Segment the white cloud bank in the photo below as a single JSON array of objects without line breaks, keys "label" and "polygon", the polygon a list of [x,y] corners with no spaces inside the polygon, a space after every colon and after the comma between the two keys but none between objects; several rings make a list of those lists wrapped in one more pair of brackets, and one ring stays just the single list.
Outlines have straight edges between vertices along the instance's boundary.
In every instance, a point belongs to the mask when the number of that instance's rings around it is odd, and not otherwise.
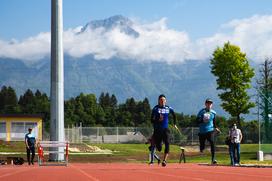
[{"label": "white cloud bank", "polygon": [[49,55],[50,45],[50,33],[39,33],[37,36],[28,38],[22,41],[12,40],[8,42],[0,40],[0,57],[4,57],[23,60],[27,63],[28,62],[36,61],[41,59],[46,56]]},{"label": "white cloud bank", "polygon": [[[210,57],[217,46],[222,46],[225,42],[229,41],[233,44],[240,46],[242,51],[246,53],[249,59],[257,62],[262,61],[267,57],[272,57],[272,15],[256,15],[249,18],[243,19],[238,19],[222,25],[222,32],[219,32],[210,37],[204,37],[194,41],[190,40],[188,33],[182,31],[178,31],[168,28],[166,22],[166,17],[150,24],[142,24],[134,21],[132,28],[141,35],[137,37],[130,36],[122,32],[117,28],[107,31],[102,28],[91,30],[78,34],[80,27],[64,31],[63,38],[64,52],[74,57],[81,57],[92,53],[96,59],[109,59],[113,57],[118,57],[124,59],[131,59],[139,61],[164,61],[170,63],[177,63],[192,59],[204,60]],[[19,59],[23,60],[26,64],[38,61],[44,57],[50,55],[50,33],[45,32],[21,41],[13,40],[9,42],[0,40],[0,57],[5,57]]]}]

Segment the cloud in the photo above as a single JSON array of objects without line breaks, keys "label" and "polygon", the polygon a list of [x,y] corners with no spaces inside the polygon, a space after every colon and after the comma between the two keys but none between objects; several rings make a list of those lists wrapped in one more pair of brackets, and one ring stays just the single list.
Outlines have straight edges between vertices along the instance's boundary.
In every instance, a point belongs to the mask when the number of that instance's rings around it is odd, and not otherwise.
[{"label": "cloud", "polygon": [[210,37],[200,39],[196,41],[195,46],[195,52],[199,53],[199,57],[205,56],[204,52],[206,51],[212,53],[215,47],[220,46],[222,47],[224,43],[228,41],[231,43],[236,45],[240,47],[242,51],[246,53],[248,58],[256,62],[264,61],[264,59],[268,57],[272,57],[271,46],[272,48],[272,15],[255,15],[249,18],[233,20],[227,23],[222,25],[222,33],[217,33]]},{"label": "cloud", "polygon": [[50,33],[40,33],[36,36],[27,38],[27,39],[20,41],[20,42],[14,39],[10,41],[9,42],[0,40],[0,57],[4,57],[23,60],[27,63],[30,63],[38,61],[48,55],[50,51]]},{"label": "cloud", "polygon": [[[133,59],[141,62],[150,61],[161,61],[169,63],[180,63],[190,59],[203,60],[210,58],[215,48],[222,45],[229,40],[233,44],[240,46],[243,52],[245,52],[252,61],[262,61],[266,57],[272,57],[271,49],[272,45],[272,15],[255,15],[249,18],[233,20],[221,26],[221,30],[210,37],[205,37],[195,40],[190,40],[188,32],[182,31],[171,29],[167,26],[167,19],[163,18],[158,21],[144,24],[133,20],[132,28],[140,34],[138,37],[132,36],[120,30],[120,26],[109,30],[103,28],[89,29],[83,33],[79,33],[81,27],[66,30],[63,34],[63,40],[64,52],[74,57],[81,57],[92,53],[96,59],[109,59],[115,57],[123,59]],[[6,41],[0,41],[0,57],[6,57],[24,60],[25,63],[32,63],[38,61],[43,58],[50,55],[50,33],[45,32],[21,41],[16,40]]]},{"label": "cloud", "polygon": [[272,15],[265,15],[261,16],[259,15],[255,15],[250,18],[238,20],[234,20],[230,22],[226,25],[233,29],[233,31],[231,35],[232,41],[235,45],[236,44],[241,47],[244,52],[252,59],[256,61],[262,61],[267,57],[272,57],[271,46],[272,48]]},{"label": "cloud", "polygon": [[108,59],[114,57],[118,57],[124,59],[131,59],[141,61],[156,61],[177,62],[182,61],[186,57],[185,50],[189,40],[188,36],[185,32],[181,32],[169,29],[166,25],[166,19],[162,18],[160,21],[149,24],[140,24],[135,22],[132,28],[140,34],[138,37],[132,36],[121,31],[118,26],[109,31],[103,28],[99,28],[94,30],[90,29],[75,36],[72,32],[66,32],[64,38],[65,52],[72,56],[79,57],[89,54],[93,54],[96,59]]}]

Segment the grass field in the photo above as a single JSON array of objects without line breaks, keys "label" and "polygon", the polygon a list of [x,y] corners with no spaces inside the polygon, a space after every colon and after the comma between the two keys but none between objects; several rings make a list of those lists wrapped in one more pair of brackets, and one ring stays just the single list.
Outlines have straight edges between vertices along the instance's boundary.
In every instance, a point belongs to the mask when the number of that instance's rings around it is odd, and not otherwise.
[{"label": "grass field", "polygon": [[[148,145],[142,144],[90,144],[86,143],[80,145],[84,147],[86,144],[99,147],[100,149],[104,149],[111,150],[113,154],[89,154],[85,152],[84,153],[72,152],[69,157],[69,162],[143,162],[141,163],[148,162]],[[267,161],[261,162],[257,161],[256,154],[258,150],[258,144],[241,144],[241,163],[246,164],[272,164],[272,161]],[[197,146],[185,146],[186,152],[186,161],[190,163],[210,163],[210,159],[209,146],[203,155],[199,154]],[[25,147],[23,142],[12,142],[8,143],[4,142],[0,142],[0,157],[2,158],[7,156],[12,153],[16,152],[19,153],[15,156],[26,157],[25,152]],[[220,164],[224,164],[228,165],[230,161],[229,160],[228,149],[226,145],[217,145],[216,158]],[[170,150],[169,162],[178,162],[180,154],[180,147],[176,145],[171,145]],[[79,144],[71,144],[71,147],[79,146]],[[271,148],[271,145],[266,145],[267,149]],[[161,153],[157,153],[161,156],[164,155]]]}]

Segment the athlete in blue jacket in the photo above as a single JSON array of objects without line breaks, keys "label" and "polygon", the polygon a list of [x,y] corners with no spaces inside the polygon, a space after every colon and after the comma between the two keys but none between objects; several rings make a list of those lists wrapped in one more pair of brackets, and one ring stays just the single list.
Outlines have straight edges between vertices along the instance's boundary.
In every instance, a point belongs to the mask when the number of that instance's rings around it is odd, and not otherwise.
[{"label": "athlete in blue jacket", "polygon": [[214,131],[220,132],[221,131],[217,128],[215,119],[216,115],[216,112],[210,108],[212,108],[213,101],[212,100],[208,98],[205,102],[205,108],[201,109],[198,114],[197,117],[197,121],[199,124],[199,136],[200,148],[200,152],[204,152],[203,151],[205,148],[205,141],[208,140],[210,144],[211,148],[211,152],[212,160],[211,160],[213,164],[216,164],[217,162],[215,159],[215,154],[214,135]]},{"label": "athlete in blue jacket", "polygon": [[153,134],[157,150],[160,151],[161,151],[162,147],[162,140],[165,145],[164,156],[162,164],[162,166],[166,166],[166,162],[169,152],[169,141],[170,131],[168,127],[169,121],[169,114],[172,114],[173,116],[175,129],[176,127],[176,117],[173,109],[170,107],[166,105],[166,98],[163,94],[158,97],[158,105],[157,105],[152,109],[151,120],[153,124],[154,129],[154,133]]}]

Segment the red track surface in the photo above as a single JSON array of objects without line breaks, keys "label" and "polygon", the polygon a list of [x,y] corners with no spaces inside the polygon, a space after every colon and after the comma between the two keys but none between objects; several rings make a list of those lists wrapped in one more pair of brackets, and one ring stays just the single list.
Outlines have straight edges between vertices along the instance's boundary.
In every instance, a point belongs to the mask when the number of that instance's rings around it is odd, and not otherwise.
[{"label": "red track surface", "polygon": [[74,180],[79,181],[90,180],[99,181],[97,180],[106,181],[131,181],[135,180],[140,181],[153,180],[158,181],[162,180],[165,181],[180,180],[185,181],[189,180],[206,181],[251,181],[255,180],[266,181],[272,181],[272,168],[253,168],[239,167],[209,166],[194,164],[169,164],[165,167],[154,165],[150,166],[146,164],[122,163],[106,163],[75,164],[69,164],[69,167],[61,166],[30,166],[26,165],[18,166],[0,166],[0,181],[18,181],[23,180],[32,181],[69,181]]}]

